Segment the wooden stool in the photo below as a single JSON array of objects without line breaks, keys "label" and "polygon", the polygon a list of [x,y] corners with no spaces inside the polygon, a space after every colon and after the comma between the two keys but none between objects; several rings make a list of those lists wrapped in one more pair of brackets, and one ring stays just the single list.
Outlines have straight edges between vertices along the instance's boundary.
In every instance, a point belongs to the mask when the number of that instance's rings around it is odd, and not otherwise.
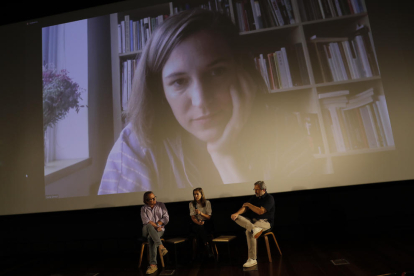
[{"label": "wooden stool", "polygon": [[172,238],[165,241],[167,243],[169,243],[174,245],[175,265],[176,267],[178,263],[177,258],[177,244],[183,243],[183,242],[187,241],[187,238],[184,238],[178,237],[176,238]]},{"label": "wooden stool", "polygon": [[219,256],[217,248],[216,243],[227,243],[228,247],[229,259],[231,259],[230,245],[230,241],[236,238],[236,236],[220,236],[218,237],[213,239],[212,241],[213,241],[216,252],[217,259],[218,261]]},{"label": "wooden stool", "polygon": [[267,249],[268,256],[269,262],[272,262],[272,260],[268,238],[269,235],[273,236],[274,241],[279,251],[280,255],[282,255],[282,253],[278,244],[275,237],[274,233],[273,233],[270,228],[269,230],[263,232],[262,235],[264,237]]},{"label": "wooden stool", "polygon": [[[148,241],[143,241],[141,245],[141,251],[139,263],[139,267],[141,267],[142,259],[145,246],[149,247],[148,246]],[[164,261],[163,257],[161,253],[161,249],[158,246],[158,254],[160,258],[162,266],[163,267],[165,267],[164,262]],[[147,257],[149,261],[149,251],[147,248]],[[166,242],[165,241],[162,237],[161,240],[162,242]]]}]

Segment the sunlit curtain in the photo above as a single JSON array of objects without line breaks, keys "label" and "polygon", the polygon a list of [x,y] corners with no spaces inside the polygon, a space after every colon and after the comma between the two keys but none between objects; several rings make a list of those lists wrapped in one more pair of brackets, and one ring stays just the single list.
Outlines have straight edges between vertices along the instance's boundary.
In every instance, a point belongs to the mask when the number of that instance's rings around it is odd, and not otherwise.
[{"label": "sunlit curtain", "polygon": [[[66,69],[65,46],[65,24],[48,27],[42,29],[42,63],[43,69],[54,69],[59,70]],[[56,160],[55,147],[56,142],[55,139],[55,129],[52,127],[48,127],[45,134],[45,151],[45,158],[46,163]]]}]

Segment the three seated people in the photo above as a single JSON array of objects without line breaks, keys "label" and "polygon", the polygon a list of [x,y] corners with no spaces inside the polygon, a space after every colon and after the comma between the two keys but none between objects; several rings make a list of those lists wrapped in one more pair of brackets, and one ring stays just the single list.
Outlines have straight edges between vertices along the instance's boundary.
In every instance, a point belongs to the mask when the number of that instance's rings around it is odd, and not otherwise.
[{"label": "three seated people", "polygon": [[[251,197],[237,212],[231,215],[231,219],[246,230],[246,235],[248,247],[248,260],[242,267],[251,267],[257,264],[257,238],[265,231],[272,228],[274,222],[275,204],[273,196],[267,193],[267,188],[264,181],[256,181],[254,185],[255,196]],[[141,209],[141,217],[143,224],[142,236],[147,238],[149,243],[150,263],[146,273],[151,274],[157,270],[157,248],[159,247],[163,256],[168,253],[167,249],[163,246],[160,240],[165,231],[165,226],[169,221],[169,217],[168,212],[164,204],[156,201],[156,197],[152,191],[144,193],[144,205]],[[193,199],[189,204],[190,215],[192,222],[190,230],[205,249],[209,257],[213,257],[212,251],[210,247],[208,236],[212,231],[212,222],[211,224],[212,209],[210,201],[206,199],[202,188],[197,188],[193,190]]]}]

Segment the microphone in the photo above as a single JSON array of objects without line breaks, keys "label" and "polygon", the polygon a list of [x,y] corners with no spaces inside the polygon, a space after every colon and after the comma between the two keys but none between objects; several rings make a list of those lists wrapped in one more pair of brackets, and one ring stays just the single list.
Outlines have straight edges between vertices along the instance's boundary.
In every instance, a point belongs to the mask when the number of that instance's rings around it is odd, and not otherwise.
[{"label": "microphone", "polygon": [[[197,221],[201,222],[202,221],[198,219],[198,215],[196,215],[196,217]],[[195,208],[195,210],[198,210],[197,205],[196,203]]]}]

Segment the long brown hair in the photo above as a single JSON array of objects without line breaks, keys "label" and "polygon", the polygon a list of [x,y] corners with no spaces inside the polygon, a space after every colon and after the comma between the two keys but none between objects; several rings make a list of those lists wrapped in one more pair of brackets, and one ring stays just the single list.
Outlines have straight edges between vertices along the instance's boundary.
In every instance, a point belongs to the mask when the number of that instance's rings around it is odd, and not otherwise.
[{"label": "long brown hair", "polygon": [[174,48],[187,38],[201,31],[210,31],[219,37],[225,40],[233,51],[235,61],[259,84],[265,88],[264,80],[256,69],[253,60],[245,51],[242,47],[240,40],[238,29],[228,17],[219,12],[215,12],[202,9],[196,9],[181,12],[168,18],[159,26],[158,26],[145,46],[138,65],[134,74],[131,97],[128,103],[128,108],[126,113],[128,122],[131,123],[132,128],[139,142],[142,147],[149,147],[153,141],[161,141],[168,137],[174,137],[180,128],[164,95],[162,83],[162,70],[170,55]]},{"label": "long brown hair", "polygon": [[194,207],[195,208],[197,204],[197,202],[194,197],[194,192],[200,192],[201,196],[200,202],[203,208],[204,207],[206,206],[206,201],[204,193],[202,188],[195,188],[193,191],[193,195],[194,201],[193,199],[192,203]]}]

